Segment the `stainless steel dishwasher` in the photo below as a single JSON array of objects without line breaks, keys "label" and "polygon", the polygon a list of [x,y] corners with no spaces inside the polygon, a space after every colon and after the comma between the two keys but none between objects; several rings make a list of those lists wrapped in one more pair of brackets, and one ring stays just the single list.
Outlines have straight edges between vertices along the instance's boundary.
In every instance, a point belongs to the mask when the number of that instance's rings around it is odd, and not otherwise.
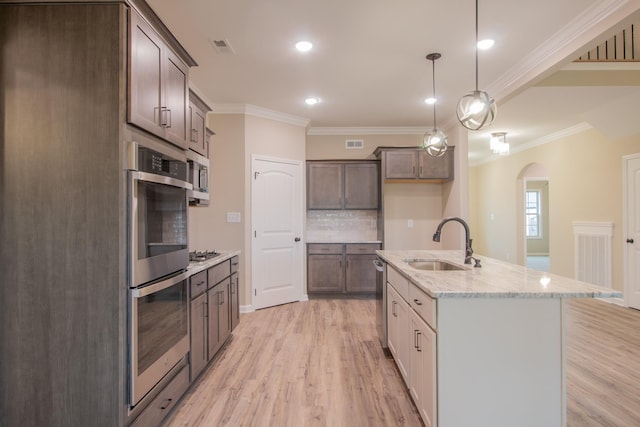
[{"label": "stainless steel dishwasher", "polygon": [[386,289],[386,263],[379,258],[373,261],[376,271],[376,323],[378,334],[382,348],[387,350],[387,334],[386,311],[387,300]]}]

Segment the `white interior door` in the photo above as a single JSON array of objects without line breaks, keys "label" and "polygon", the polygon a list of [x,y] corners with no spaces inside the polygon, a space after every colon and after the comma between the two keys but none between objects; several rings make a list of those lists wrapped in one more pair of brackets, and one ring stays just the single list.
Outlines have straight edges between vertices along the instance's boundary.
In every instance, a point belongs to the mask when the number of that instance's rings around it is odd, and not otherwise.
[{"label": "white interior door", "polygon": [[302,296],[303,278],[302,258],[303,254],[302,231],[303,206],[302,163],[297,161],[275,159],[253,156],[252,161],[252,225],[253,229],[252,262],[253,306],[258,309],[300,300]]},{"label": "white interior door", "polygon": [[623,240],[625,241],[624,259],[625,281],[624,297],[626,305],[640,310],[640,154],[637,155],[625,157],[623,168],[625,172],[624,176],[625,198],[625,223]]}]

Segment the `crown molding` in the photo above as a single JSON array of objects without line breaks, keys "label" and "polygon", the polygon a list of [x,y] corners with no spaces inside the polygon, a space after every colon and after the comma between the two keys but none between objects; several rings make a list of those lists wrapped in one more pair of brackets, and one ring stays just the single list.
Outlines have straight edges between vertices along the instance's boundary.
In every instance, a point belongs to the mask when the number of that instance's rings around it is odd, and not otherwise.
[{"label": "crown molding", "polygon": [[422,135],[427,131],[427,127],[310,127],[307,132],[307,135]]},{"label": "crown molding", "polygon": [[308,118],[292,115],[261,107],[249,104],[217,104],[212,107],[212,114],[244,114],[276,121],[297,126],[307,127],[310,121]]},{"label": "crown molding", "polygon": [[[581,133],[586,131],[592,129],[591,125],[585,122],[582,122],[575,125],[547,135],[524,144],[520,144],[510,150],[510,155],[525,151],[533,148]],[[498,155],[490,155],[490,156],[475,162],[469,162],[469,166],[478,166],[496,161],[505,158]]]},{"label": "crown molding", "polygon": [[562,29],[549,37],[546,42],[535,49],[525,58],[487,87],[487,92],[491,93],[496,101],[505,100],[534,83],[539,79],[556,71],[562,66],[571,61],[572,57],[577,56],[595,41],[593,34],[604,34],[617,24],[640,10],[640,0],[603,0],[594,3],[590,8],[586,9]]}]

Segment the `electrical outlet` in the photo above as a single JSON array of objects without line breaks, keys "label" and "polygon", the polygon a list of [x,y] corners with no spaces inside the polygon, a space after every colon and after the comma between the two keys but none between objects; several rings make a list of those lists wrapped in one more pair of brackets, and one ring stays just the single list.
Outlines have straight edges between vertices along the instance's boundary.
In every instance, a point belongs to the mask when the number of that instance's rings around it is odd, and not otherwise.
[{"label": "electrical outlet", "polygon": [[413,228],[414,226],[414,220],[412,219],[408,219],[407,223],[407,227],[409,228]]}]

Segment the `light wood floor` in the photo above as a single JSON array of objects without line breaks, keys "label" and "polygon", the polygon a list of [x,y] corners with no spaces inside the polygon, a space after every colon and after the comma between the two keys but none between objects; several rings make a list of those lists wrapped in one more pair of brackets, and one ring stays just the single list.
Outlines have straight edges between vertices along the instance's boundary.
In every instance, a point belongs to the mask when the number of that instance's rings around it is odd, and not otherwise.
[{"label": "light wood floor", "polygon": [[640,426],[640,311],[622,307],[602,301],[589,299],[570,300],[567,306],[567,415],[568,427],[632,427]]},{"label": "light wood floor", "polygon": [[233,334],[233,340],[182,401],[166,425],[171,427],[182,426],[248,426],[253,427],[266,426],[291,427],[306,426],[421,426],[421,421],[391,358],[386,358],[380,346],[375,325],[375,301],[371,299],[314,299],[307,302],[287,304],[242,315],[240,323]]},{"label": "light wood floor", "polygon": [[[386,358],[380,347],[375,327],[375,301],[338,299],[288,304],[243,315],[232,340],[185,397],[165,425],[170,427],[249,426],[418,426],[422,425],[392,359]],[[572,300],[567,305],[567,427],[623,427],[640,426],[640,312],[595,300]]]}]

